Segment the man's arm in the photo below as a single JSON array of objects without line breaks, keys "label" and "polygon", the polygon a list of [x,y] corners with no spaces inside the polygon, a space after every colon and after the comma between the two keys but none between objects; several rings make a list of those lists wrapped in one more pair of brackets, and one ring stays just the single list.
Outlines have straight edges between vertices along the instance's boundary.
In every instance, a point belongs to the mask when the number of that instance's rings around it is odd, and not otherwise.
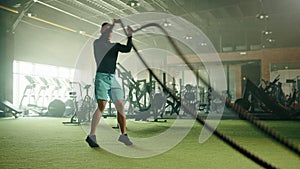
[{"label": "man's arm", "polygon": [[128,38],[127,43],[128,44],[124,45],[118,43],[118,50],[121,52],[130,52],[131,49],[133,45],[132,42],[132,34],[133,30],[129,25],[127,28],[127,32]]},{"label": "man's arm", "polygon": [[109,28],[106,29],[102,34],[100,38],[104,40],[107,40],[109,37],[110,33],[111,33],[113,28],[115,24],[115,23],[119,23],[119,20],[115,19],[114,19],[112,24],[109,24]]},{"label": "man's arm", "polygon": [[118,47],[118,51],[126,53],[124,52],[130,52],[132,47],[132,36],[129,36],[127,42],[127,44],[125,45],[119,44],[121,43],[117,43],[118,46],[116,47]]}]

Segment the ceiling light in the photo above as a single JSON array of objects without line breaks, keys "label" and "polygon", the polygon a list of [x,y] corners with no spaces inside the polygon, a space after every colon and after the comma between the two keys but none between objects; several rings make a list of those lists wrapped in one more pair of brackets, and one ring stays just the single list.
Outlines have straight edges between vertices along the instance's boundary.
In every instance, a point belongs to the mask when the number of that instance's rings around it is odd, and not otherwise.
[{"label": "ceiling light", "polygon": [[28,17],[32,17],[30,18],[34,17],[38,17],[37,16],[36,14],[31,12],[27,12],[25,15]]},{"label": "ceiling light", "polygon": [[276,42],[275,41],[275,40],[271,38],[266,39],[266,41],[270,43]]},{"label": "ceiling light", "polygon": [[172,26],[172,24],[167,20],[166,19],[163,23],[163,26],[166,27]]},{"label": "ceiling light", "polygon": [[84,31],[79,31],[79,34],[83,34],[82,35],[87,33]]},{"label": "ceiling light", "polygon": [[269,17],[270,16],[264,13],[260,13],[256,15],[256,18],[262,20],[268,19]]},{"label": "ceiling light", "polygon": [[32,13],[27,13],[28,18],[29,17],[32,17]]},{"label": "ceiling light", "polygon": [[201,42],[200,45],[203,46],[207,46],[207,43],[205,42]]},{"label": "ceiling light", "polygon": [[240,52],[240,55],[247,55],[247,53],[245,52]]},{"label": "ceiling light", "polygon": [[127,4],[132,7],[140,6],[140,3],[136,0],[129,0]]},{"label": "ceiling light", "polygon": [[272,31],[268,30],[265,30],[263,31],[262,32],[263,35],[268,35],[272,34]]},{"label": "ceiling light", "polygon": [[185,36],[186,41],[187,40],[191,40],[192,38],[192,36]]}]

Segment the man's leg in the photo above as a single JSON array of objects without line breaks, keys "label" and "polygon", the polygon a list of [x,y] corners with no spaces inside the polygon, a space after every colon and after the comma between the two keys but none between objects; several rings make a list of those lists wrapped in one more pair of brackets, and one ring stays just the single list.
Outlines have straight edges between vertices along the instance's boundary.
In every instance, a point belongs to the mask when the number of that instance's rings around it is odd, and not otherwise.
[{"label": "man's leg", "polygon": [[97,145],[96,136],[96,130],[98,126],[100,120],[103,112],[105,108],[107,101],[105,100],[99,100],[97,101],[98,103],[98,107],[95,111],[92,118],[90,134],[87,136],[86,140],[88,143],[90,147],[99,147],[98,143]]},{"label": "man's leg", "polygon": [[126,117],[124,108],[124,104],[122,100],[118,100],[114,102],[114,104],[117,110],[117,118],[121,131],[122,134],[126,134]]},{"label": "man's leg", "polygon": [[94,113],[92,119],[91,126],[90,135],[95,135],[96,131],[98,125],[104,110],[107,102],[106,100],[99,100],[97,101],[98,103],[98,107]]},{"label": "man's leg", "polygon": [[117,110],[117,118],[120,128],[122,134],[120,136],[118,140],[121,142],[122,142],[126,145],[132,145],[132,143],[129,139],[126,132],[126,117],[125,113],[123,100],[118,100],[114,102],[114,104]]}]

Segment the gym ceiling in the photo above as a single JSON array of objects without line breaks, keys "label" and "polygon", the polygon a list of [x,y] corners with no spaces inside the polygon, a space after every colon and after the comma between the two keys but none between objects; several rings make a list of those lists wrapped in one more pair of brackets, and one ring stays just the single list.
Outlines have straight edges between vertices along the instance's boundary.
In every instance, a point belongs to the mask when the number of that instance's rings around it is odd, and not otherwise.
[{"label": "gym ceiling", "polygon": [[[217,50],[223,52],[241,50],[257,50],[263,48],[273,48],[292,47],[300,45],[300,1],[298,0],[136,0],[33,0],[11,0],[0,2],[1,23],[8,31],[16,34],[15,45],[15,54],[17,59],[30,60],[36,60],[32,54],[33,49],[36,55],[45,55],[45,61],[51,55],[52,57],[67,56],[60,62],[71,66],[75,63],[69,60],[79,52],[81,47],[87,40],[91,36],[95,34],[103,21],[110,21],[114,18],[123,18],[129,15],[147,12],[162,12],[182,17],[202,30],[212,42]],[[152,38],[145,43],[154,43],[158,46],[160,46],[159,40]]]}]

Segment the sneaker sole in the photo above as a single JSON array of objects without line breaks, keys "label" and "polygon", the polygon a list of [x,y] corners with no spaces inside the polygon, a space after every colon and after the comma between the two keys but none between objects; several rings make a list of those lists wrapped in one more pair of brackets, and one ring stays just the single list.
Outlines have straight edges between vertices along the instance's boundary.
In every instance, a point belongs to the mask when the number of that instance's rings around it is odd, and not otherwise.
[{"label": "sneaker sole", "polygon": [[132,142],[128,143],[123,141],[119,139],[118,140],[118,141],[128,146],[133,145],[133,143]]},{"label": "sneaker sole", "polygon": [[84,140],[89,144],[89,146],[92,148],[94,148],[101,147],[91,139],[88,137]]}]

